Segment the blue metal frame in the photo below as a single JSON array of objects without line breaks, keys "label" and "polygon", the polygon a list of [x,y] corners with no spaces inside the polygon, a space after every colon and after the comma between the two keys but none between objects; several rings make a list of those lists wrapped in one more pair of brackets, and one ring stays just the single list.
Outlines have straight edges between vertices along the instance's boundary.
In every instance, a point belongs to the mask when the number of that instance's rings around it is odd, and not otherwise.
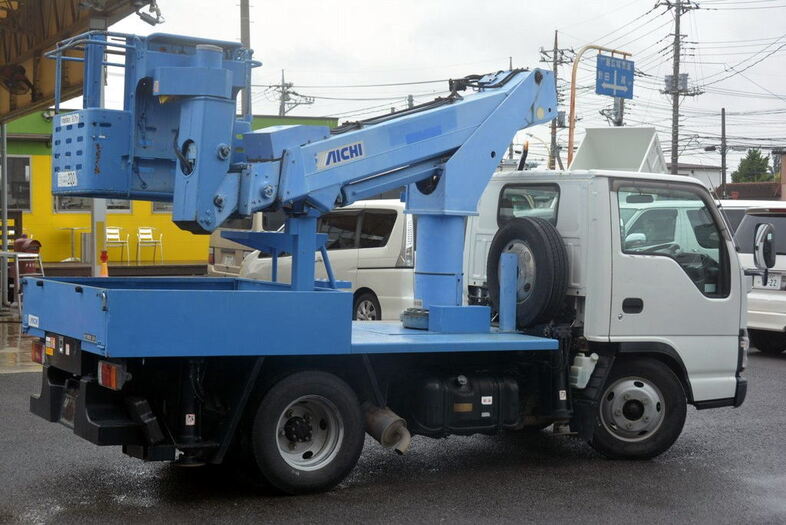
[{"label": "blue metal frame", "polygon": [[[323,126],[279,126],[251,132],[249,122],[235,116],[236,95],[249,84],[253,53],[235,43],[159,34],[142,37],[92,31],[59,44],[53,53],[59,71],[67,49],[85,47],[85,109],[54,118],[53,187],[56,194],[173,201],[173,221],[188,231],[211,232],[229,217],[282,207],[288,213],[284,233],[248,233],[226,237],[273,254],[273,283],[238,280],[76,280],[25,280],[25,329],[38,335],[51,331],[80,339],[87,350],[114,356],[341,354],[356,351],[434,351],[555,349],[552,341],[490,331],[489,308],[463,306],[463,247],[466,216],[476,214],[477,202],[516,130],[553,120],[557,109],[554,79],[549,71],[505,71],[451,82],[451,96],[396,114],[376,118],[332,132]],[[336,290],[348,284],[336,282],[325,248],[326,236],[315,231],[319,214],[399,186],[405,186],[406,212],[419,215],[414,296],[427,315],[426,329],[416,333],[403,327],[382,329],[356,325],[350,345],[352,295]],[[102,109],[99,90],[106,49],[110,47],[125,52],[125,90],[123,111]],[[277,258],[284,252],[292,254],[292,283],[277,283]],[[322,251],[329,280],[315,281],[315,251]]]},{"label": "blue metal frame", "polygon": [[558,341],[512,333],[488,332],[488,312],[485,319],[486,333],[446,333],[406,329],[397,322],[351,322],[352,294],[327,288],[315,288],[311,291],[293,291],[284,284],[241,279],[193,278],[24,278],[25,295],[23,329],[29,334],[42,337],[48,332],[69,336],[81,341],[82,350],[113,358],[209,356],[339,355],[363,353],[391,353],[554,350]]}]

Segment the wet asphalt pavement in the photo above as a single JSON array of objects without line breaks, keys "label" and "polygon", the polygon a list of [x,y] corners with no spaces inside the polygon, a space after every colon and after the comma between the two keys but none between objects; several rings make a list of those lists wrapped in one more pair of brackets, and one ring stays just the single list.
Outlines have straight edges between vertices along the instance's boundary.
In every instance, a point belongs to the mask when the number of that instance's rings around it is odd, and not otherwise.
[{"label": "wet asphalt pavement", "polygon": [[782,523],[786,522],[786,459],[783,431],[786,426],[786,355],[771,358],[752,350],[747,375],[750,381],[749,397],[741,409],[689,410],[685,431],[672,449],[655,460],[640,462],[608,461],[577,439],[542,432],[531,435],[516,433],[499,436],[453,437],[439,441],[416,437],[408,456],[397,457],[369,439],[358,466],[346,481],[331,493],[302,497],[282,497],[253,486],[247,479],[219,469],[177,468],[166,464],[146,463],[124,456],[117,447],[101,448],[77,438],[64,426],[48,423],[28,413],[28,395],[37,387],[38,373],[0,373],[0,523],[198,523],[207,522],[387,523],[570,522],[597,523],[620,522],[659,523]]}]

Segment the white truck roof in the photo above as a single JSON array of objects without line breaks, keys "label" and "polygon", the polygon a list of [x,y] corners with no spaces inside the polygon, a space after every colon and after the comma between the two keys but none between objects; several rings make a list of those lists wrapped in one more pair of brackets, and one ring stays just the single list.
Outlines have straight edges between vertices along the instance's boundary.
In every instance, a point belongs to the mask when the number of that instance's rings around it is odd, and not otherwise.
[{"label": "white truck roof", "polygon": [[531,170],[521,171],[515,170],[498,172],[493,175],[492,180],[498,180],[516,182],[555,182],[559,180],[586,180],[599,177],[633,179],[645,181],[664,182],[676,182],[690,184],[706,189],[704,185],[697,179],[693,177],[680,175],[671,175],[663,173],[654,173],[600,169],[592,169],[588,170],[572,170],[566,171],[544,170]]}]

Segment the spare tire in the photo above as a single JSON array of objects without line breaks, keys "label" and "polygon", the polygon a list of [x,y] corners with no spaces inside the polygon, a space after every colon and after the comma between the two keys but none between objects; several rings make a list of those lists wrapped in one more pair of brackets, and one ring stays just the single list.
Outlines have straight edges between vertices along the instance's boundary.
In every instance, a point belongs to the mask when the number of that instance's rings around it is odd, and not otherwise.
[{"label": "spare tire", "polygon": [[568,281],[568,262],[566,249],[563,240],[554,226],[544,219],[531,217],[513,219],[498,230],[492,241],[487,260],[487,277],[488,291],[492,306],[499,311],[499,262],[502,253],[517,253],[519,267],[517,289],[517,326],[521,329],[537,324],[550,322],[558,316],[564,304]]}]

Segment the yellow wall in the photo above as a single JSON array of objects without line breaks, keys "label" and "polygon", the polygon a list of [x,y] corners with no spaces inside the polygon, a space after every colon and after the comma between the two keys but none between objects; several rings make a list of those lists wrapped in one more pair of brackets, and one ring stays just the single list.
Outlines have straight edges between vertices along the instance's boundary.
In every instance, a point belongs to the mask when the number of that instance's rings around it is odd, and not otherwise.
[{"label": "yellow wall", "polygon": [[[23,214],[23,231],[42,243],[42,258],[48,262],[60,261],[70,256],[70,231],[59,229],[65,227],[87,227],[82,232],[90,231],[90,214],[81,212],[68,212],[54,213],[54,198],[51,192],[51,157],[47,155],[31,155],[31,211]],[[150,226],[156,228],[155,235],[163,233],[164,256],[166,261],[206,261],[208,250],[209,236],[192,234],[179,229],[171,220],[170,213],[152,213],[152,202],[132,201],[131,212],[107,213],[106,225],[123,227],[122,236],[129,234],[129,249],[133,261],[136,250],[136,232],[138,226]],[[109,252],[110,262],[120,262],[120,248],[111,248]],[[152,261],[153,248],[143,248],[141,260]],[[81,239],[77,234],[76,247],[76,257],[81,255]]]}]

